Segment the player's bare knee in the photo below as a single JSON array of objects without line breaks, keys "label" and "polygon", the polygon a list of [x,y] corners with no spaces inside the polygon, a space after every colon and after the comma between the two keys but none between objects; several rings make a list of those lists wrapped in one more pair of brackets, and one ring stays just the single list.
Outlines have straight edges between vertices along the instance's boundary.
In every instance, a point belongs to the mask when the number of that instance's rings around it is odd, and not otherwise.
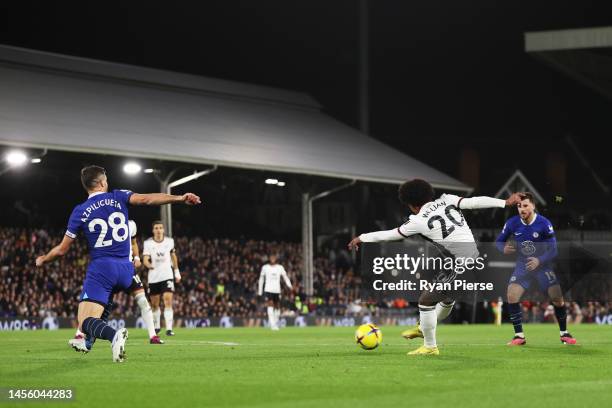
[{"label": "player's bare knee", "polygon": [[160,297],[158,296],[151,296],[150,301],[151,299],[151,305],[153,309],[154,310],[158,310],[160,305]]}]

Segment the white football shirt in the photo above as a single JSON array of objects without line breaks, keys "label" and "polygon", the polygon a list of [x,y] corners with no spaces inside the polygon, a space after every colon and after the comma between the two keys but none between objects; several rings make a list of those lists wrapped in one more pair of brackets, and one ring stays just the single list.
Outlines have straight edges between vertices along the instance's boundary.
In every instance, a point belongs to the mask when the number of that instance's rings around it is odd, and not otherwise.
[{"label": "white football shirt", "polygon": [[165,236],[162,241],[158,242],[151,238],[147,239],[144,243],[143,256],[150,256],[153,269],[150,269],[148,273],[148,284],[174,279],[174,274],[172,265],[171,254],[174,249],[174,239]]},{"label": "white football shirt", "polygon": [[360,235],[361,242],[374,242],[398,240],[414,235],[420,235],[427,240],[431,241],[443,249],[458,257],[473,257],[478,253],[472,232],[465,219],[461,210],[466,209],[491,208],[505,208],[505,200],[488,197],[480,197],[464,198],[449,194],[443,194],[437,199],[422,206],[418,214],[411,215],[408,221],[394,230],[374,232]]},{"label": "white football shirt", "polygon": [[[262,293],[262,288],[265,292],[272,293],[281,293],[281,288],[280,281],[282,276],[284,281],[288,288],[291,288],[292,286],[287,274],[283,266],[279,264],[265,264],[261,270],[259,281],[258,294],[261,295]],[[265,287],[263,286],[265,281]]]}]

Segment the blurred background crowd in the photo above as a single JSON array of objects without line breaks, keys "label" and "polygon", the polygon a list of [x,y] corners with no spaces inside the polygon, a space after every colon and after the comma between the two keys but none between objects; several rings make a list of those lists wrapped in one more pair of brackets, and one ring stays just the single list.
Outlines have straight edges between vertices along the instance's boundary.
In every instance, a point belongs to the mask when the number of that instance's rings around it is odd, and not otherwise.
[{"label": "blurred background crowd", "polygon": [[[194,318],[219,317],[265,317],[264,301],[257,296],[257,286],[261,268],[266,263],[269,254],[276,252],[293,285],[293,290],[283,289],[282,312],[284,316],[310,315],[329,316],[341,316],[367,314],[416,314],[415,306],[401,298],[371,300],[362,297],[360,276],[354,272],[354,264],[351,255],[343,249],[327,249],[315,259],[314,296],[305,297],[299,276],[302,264],[301,245],[296,243],[233,239],[204,239],[197,237],[175,237],[175,243],[183,280],[177,285],[174,308],[175,315]],[[57,244],[62,237],[62,231],[20,228],[0,228],[0,317],[42,317],[49,316],[74,318],[88,260],[86,242],[77,239],[66,256],[41,268],[34,268],[34,258]],[[568,306],[570,320],[575,323],[592,322],[599,316],[605,316],[612,313],[612,303],[592,301],[581,303],[571,302]],[[526,321],[541,322],[555,319],[552,307],[547,302],[527,302],[522,303]],[[119,293],[115,295],[115,315],[126,317],[139,315],[139,310],[130,295]],[[146,269],[137,271],[146,283]],[[457,312],[454,321],[466,320]]]}]

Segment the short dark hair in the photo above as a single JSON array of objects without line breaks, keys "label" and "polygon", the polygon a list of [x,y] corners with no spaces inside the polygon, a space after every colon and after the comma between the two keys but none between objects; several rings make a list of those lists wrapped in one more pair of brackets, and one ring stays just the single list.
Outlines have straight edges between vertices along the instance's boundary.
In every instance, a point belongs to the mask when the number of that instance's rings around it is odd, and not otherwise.
[{"label": "short dark hair", "polygon": [[102,175],[106,175],[105,168],[95,165],[91,165],[85,167],[81,169],[81,181],[82,185],[85,190],[90,191],[94,189],[99,183],[99,177]]},{"label": "short dark hair", "polygon": [[435,192],[431,184],[424,180],[420,179],[414,179],[406,182],[401,185],[398,192],[400,202],[406,206],[410,205],[414,207],[419,207],[433,200]]},{"label": "short dark hair", "polygon": [[522,201],[523,200],[527,200],[531,201],[532,204],[536,205],[536,201],[533,194],[529,192],[521,192],[519,195]]},{"label": "short dark hair", "polygon": [[164,223],[160,220],[156,220],[152,222],[152,227],[153,229],[155,225],[161,225],[165,227]]}]

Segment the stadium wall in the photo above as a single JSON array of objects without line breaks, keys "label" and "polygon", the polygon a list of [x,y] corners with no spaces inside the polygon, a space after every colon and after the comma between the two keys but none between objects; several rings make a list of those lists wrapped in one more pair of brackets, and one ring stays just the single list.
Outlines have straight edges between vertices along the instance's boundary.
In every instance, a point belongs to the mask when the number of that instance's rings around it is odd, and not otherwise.
[{"label": "stadium wall", "polygon": [[[411,326],[417,324],[417,316],[375,318],[366,315],[353,317],[323,316],[313,316],[281,317],[280,322],[281,327],[331,327],[353,327],[371,322],[375,320],[377,324],[384,326]],[[41,330],[76,329],[77,324],[76,320],[64,318],[30,318],[16,317],[14,318],[0,318],[0,331]],[[221,318],[178,318],[175,322],[175,327],[187,328],[191,329],[213,327],[222,328],[245,327],[268,327],[266,319],[258,318],[241,318],[223,317]],[[144,324],[141,318],[128,317],[124,318],[110,319],[109,324],[115,329],[123,327],[141,329],[145,329]],[[612,325],[612,314],[597,315],[593,323],[599,325]]]}]

